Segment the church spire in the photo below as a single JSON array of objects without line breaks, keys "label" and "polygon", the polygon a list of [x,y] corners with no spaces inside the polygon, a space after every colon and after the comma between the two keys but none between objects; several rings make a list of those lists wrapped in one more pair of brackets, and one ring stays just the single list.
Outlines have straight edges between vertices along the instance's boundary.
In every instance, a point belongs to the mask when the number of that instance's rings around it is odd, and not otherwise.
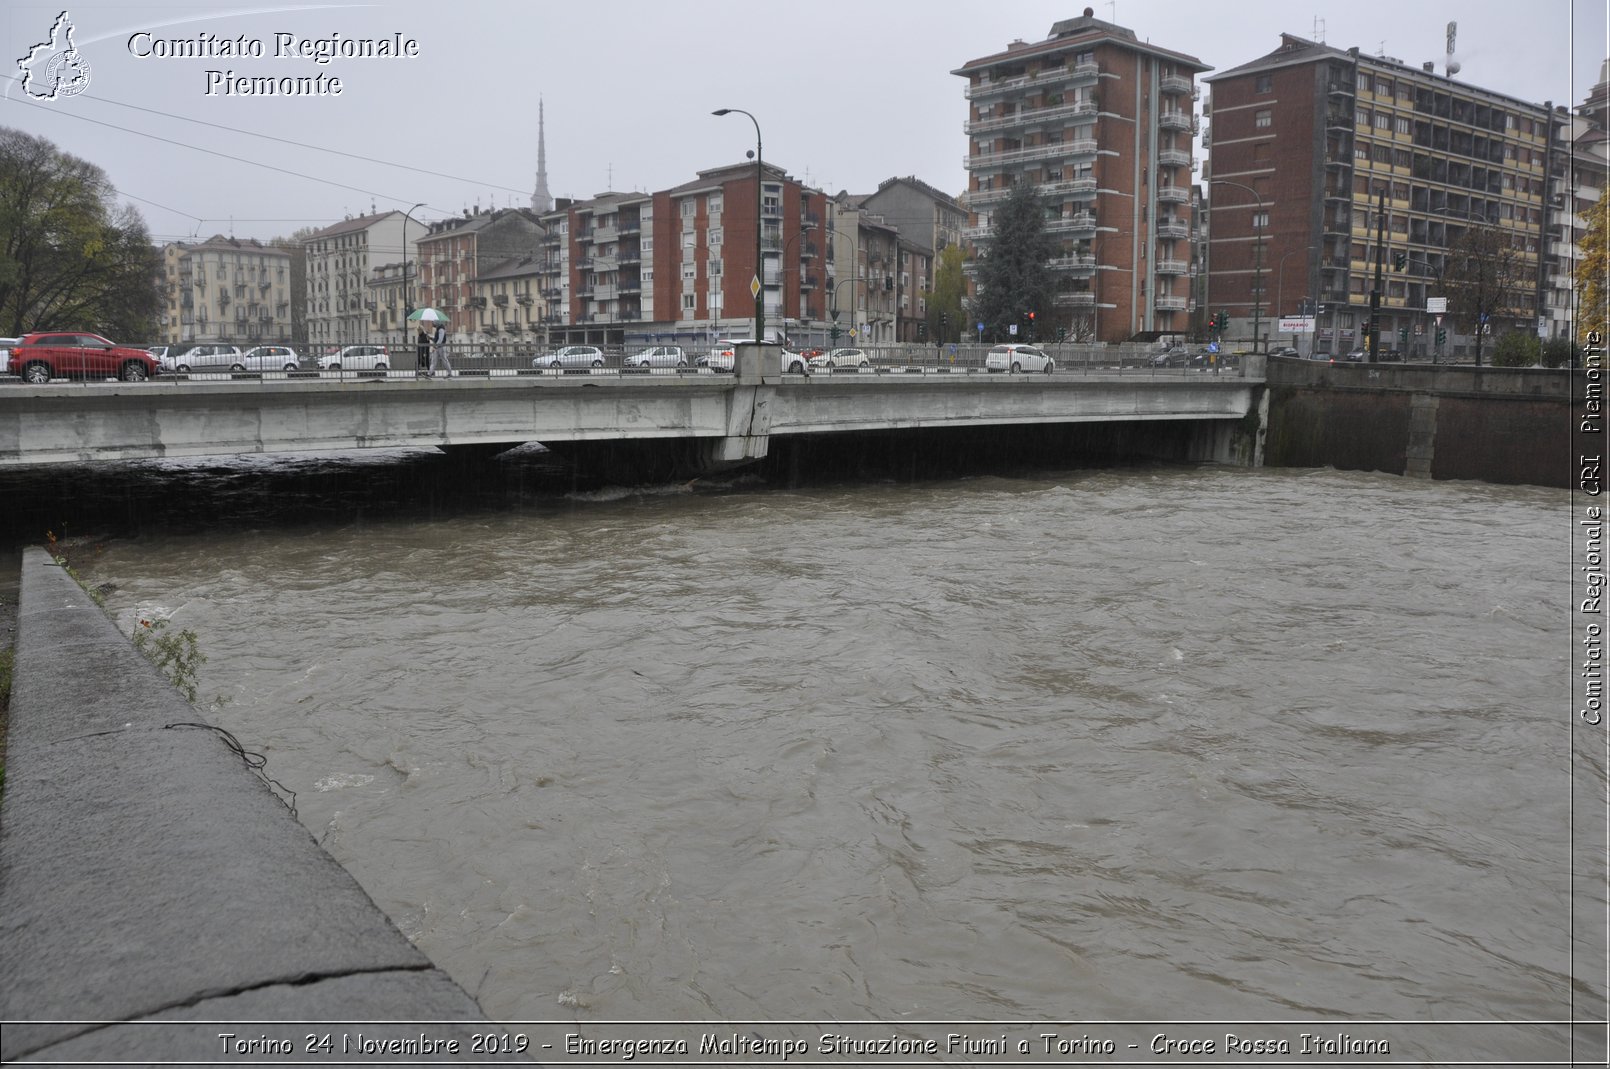
[{"label": "church spire", "polygon": [[549,191],[547,181],[545,152],[544,107],[541,97],[539,97],[539,120],[538,155],[535,190],[531,199],[532,209],[539,214],[546,213],[554,209],[554,201]]}]

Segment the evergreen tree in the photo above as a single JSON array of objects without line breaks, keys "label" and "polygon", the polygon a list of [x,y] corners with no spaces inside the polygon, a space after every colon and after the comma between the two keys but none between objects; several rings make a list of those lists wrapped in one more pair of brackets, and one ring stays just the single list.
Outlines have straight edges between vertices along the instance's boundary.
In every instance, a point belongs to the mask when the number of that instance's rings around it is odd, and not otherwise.
[{"label": "evergreen tree", "polygon": [[1037,312],[1036,320],[1049,325],[1052,319],[1054,284],[1048,261],[1058,254],[1059,245],[1045,230],[1046,210],[1032,183],[1025,180],[1018,182],[991,218],[992,232],[979,253],[977,275],[979,293],[974,303],[974,318],[985,323],[985,330],[993,341],[1008,340],[1012,323],[1019,326],[1018,340],[1023,340],[1030,323],[1028,312]]}]

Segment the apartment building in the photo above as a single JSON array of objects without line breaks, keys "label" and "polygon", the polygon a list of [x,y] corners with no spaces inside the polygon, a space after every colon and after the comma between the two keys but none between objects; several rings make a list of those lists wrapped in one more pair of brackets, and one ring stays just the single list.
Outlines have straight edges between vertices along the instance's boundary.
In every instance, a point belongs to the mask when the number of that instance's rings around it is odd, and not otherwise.
[{"label": "apartment building", "polygon": [[[754,164],[745,163],[700,171],[694,180],[652,195],[658,240],[652,252],[655,331],[691,337],[748,337],[753,331],[755,300],[751,287],[758,279],[768,341],[790,336],[806,324],[824,319],[826,302],[823,271],[821,265],[825,195],[802,185],[780,168],[767,163],[758,179]],[[760,225],[758,270],[756,241],[757,207]]]},{"label": "apartment building", "polygon": [[187,342],[221,342],[245,346],[290,340],[294,333],[291,296],[292,256],[287,250],[250,239],[238,239],[216,235],[201,243],[171,243],[163,247],[165,302],[161,340],[171,344]]},{"label": "apartment building", "polygon": [[605,193],[591,200],[574,203],[568,211],[567,302],[564,308],[567,322],[605,345],[622,345],[626,329],[655,318],[654,261],[656,224],[653,200],[647,193]]},{"label": "apartment building", "polygon": [[[1271,317],[1295,312],[1305,297],[1322,308],[1314,340],[1317,351],[1341,352],[1364,345],[1376,275],[1378,232],[1383,262],[1379,348],[1428,357],[1434,348],[1435,317],[1426,311],[1426,298],[1443,295],[1440,279],[1450,268],[1448,250],[1470,226],[1493,225],[1509,236],[1532,283],[1520,307],[1506,309],[1493,328],[1534,327],[1541,295],[1541,255],[1551,134],[1550,106],[1527,103],[1437,74],[1432,63],[1416,66],[1283,34],[1275,52],[1211,77],[1207,167],[1209,304],[1231,315],[1230,339],[1251,340],[1255,320],[1267,339]],[[1474,346],[1451,321],[1444,355],[1458,358]]]},{"label": "apartment building", "polygon": [[967,79],[968,188],[963,200],[969,213],[968,239],[988,241],[991,212],[1019,181],[1032,182],[1048,209],[1047,229],[1061,244],[1063,254],[1052,263],[1056,276],[1055,307],[1042,320],[1048,328],[1069,327],[1071,335],[1118,342],[1142,333],[1183,333],[1193,309],[1190,290],[1190,201],[1197,74],[1212,69],[1192,56],[1139,41],[1132,30],[1094,18],[1091,7],[1081,17],[1056,22],[1043,42],[1014,41],[1003,51],[969,61],[951,73]]},{"label": "apartment building", "polygon": [[[404,252],[405,213],[396,210],[349,218],[318,231],[302,241],[306,259],[306,311],[305,334],[307,345],[314,350],[364,342],[376,337],[380,323],[399,324],[405,312],[398,301],[382,309],[372,289],[373,272],[378,266],[414,258],[412,248]],[[408,242],[411,247],[421,227],[414,223]]]},{"label": "apartment building", "polygon": [[876,192],[859,197],[859,205],[897,228],[904,239],[933,256],[947,247],[963,243],[962,235],[967,223],[967,212],[954,196],[947,194],[912,176],[889,178],[880,183]]},{"label": "apartment building", "polygon": [[484,339],[497,343],[534,345],[540,338],[545,341],[544,326],[547,306],[540,296],[541,275],[539,268],[540,253],[534,252],[510,259],[479,274],[473,282],[471,322],[466,324],[466,329],[473,329]]},{"label": "apartment building", "polygon": [[482,273],[521,256],[540,258],[542,230],[535,213],[525,207],[474,212],[467,210],[460,216],[431,222],[417,241],[419,296],[416,307],[435,307],[447,315],[455,342],[471,340],[480,332],[486,297],[476,292],[476,281]]},{"label": "apartment building", "polygon": [[1546,279],[1540,332],[1548,339],[1558,338],[1581,344],[1576,332],[1578,298],[1575,288],[1582,258],[1580,244],[1586,232],[1593,207],[1600,202],[1610,178],[1610,62],[1601,65],[1600,79],[1573,115],[1561,105],[1554,112],[1553,150],[1549,166],[1548,206],[1550,211],[1544,254]]}]

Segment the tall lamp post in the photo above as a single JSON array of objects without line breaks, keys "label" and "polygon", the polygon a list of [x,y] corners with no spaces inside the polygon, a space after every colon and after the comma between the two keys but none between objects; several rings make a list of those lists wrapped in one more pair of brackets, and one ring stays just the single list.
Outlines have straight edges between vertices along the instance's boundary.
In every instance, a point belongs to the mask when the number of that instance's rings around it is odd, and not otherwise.
[{"label": "tall lamp post", "polygon": [[[1263,233],[1266,227],[1256,225],[1257,237],[1257,247],[1253,286],[1254,292],[1253,308],[1254,322],[1254,332],[1253,351],[1257,352],[1261,329],[1261,291],[1263,251]],[[1219,179],[1210,179],[1209,186],[1227,185],[1236,187],[1251,193],[1256,200],[1260,217],[1264,213],[1264,206],[1261,194],[1251,186],[1232,181]]]},{"label": "tall lamp post", "polygon": [[407,240],[408,223],[411,219],[411,212],[425,205],[425,201],[414,205],[404,213],[405,217],[403,225],[403,252],[404,256],[403,269],[404,325],[401,332],[402,338],[401,345],[408,345],[407,332],[407,316],[413,312],[409,283],[410,274],[409,270],[410,264]]},{"label": "tall lamp post", "polygon": [[762,141],[758,122],[752,114],[743,109],[721,108],[711,112],[716,116],[725,116],[734,112],[748,116],[754,125],[757,139],[756,155],[756,254],[755,273],[751,286],[755,304],[754,319],[754,341],[764,342],[763,283],[762,236],[763,228]]}]

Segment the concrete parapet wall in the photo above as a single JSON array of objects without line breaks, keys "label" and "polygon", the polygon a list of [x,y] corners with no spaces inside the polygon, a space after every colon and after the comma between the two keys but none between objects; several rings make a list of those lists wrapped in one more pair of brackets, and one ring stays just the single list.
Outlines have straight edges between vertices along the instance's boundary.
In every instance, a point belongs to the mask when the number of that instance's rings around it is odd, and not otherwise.
[{"label": "concrete parapet wall", "polygon": [[1471,479],[1499,483],[1568,486],[1574,473],[1569,463],[1571,433],[1586,411],[1586,380],[1581,372],[1557,369],[1381,364],[1333,364],[1274,358],[1268,368],[1270,411],[1264,463],[1269,466],[1334,467],[1343,470],[1372,470],[1439,479]]},{"label": "concrete parapet wall", "polygon": [[[485,1020],[474,1000],[416,950],[349,875],[322,849],[269,788],[156,670],[60,565],[36,547],[23,553],[5,791],[0,817],[0,1052],[2,1060],[232,1061],[218,1037],[230,1028],[184,1022],[273,1021],[452,1021],[432,1034],[468,1039]],[[419,1035],[419,1027],[368,1026],[369,1035]],[[309,1028],[281,1029],[300,1042]],[[241,1033],[274,1033],[255,1025]]]}]

